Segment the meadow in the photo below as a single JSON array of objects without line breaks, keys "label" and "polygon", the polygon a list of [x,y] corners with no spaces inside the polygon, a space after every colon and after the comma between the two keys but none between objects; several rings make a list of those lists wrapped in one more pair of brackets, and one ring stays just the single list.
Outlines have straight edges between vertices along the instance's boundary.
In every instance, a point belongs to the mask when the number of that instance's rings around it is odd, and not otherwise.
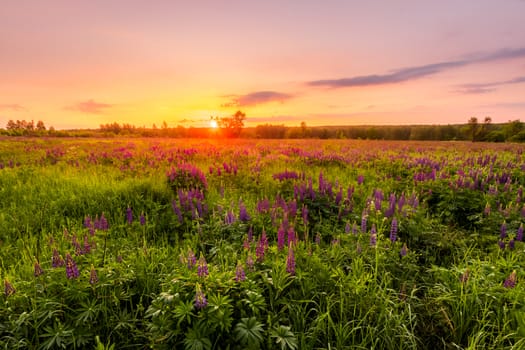
[{"label": "meadow", "polygon": [[339,140],[291,140],[6,138],[0,139],[0,272],[2,291],[0,298],[0,344],[6,349],[307,349],[525,349],[525,308],[523,223],[525,219],[525,158],[523,145],[458,142],[414,142]]}]

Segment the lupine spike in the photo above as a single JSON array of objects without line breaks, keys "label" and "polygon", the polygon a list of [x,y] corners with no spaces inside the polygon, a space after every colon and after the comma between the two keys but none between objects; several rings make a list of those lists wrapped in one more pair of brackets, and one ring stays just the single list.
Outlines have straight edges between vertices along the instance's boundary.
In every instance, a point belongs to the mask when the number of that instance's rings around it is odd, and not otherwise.
[{"label": "lupine spike", "polygon": [[394,217],[392,220],[390,234],[390,240],[393,244],[396,241],[397,237],[398,227],[398,223],[396,218]]},{"label": "lupine spike", "polygon": [[91,264],[90,276],[89,283],[92,285],[96,284],[99,281],[96,270],[95,269],[93,264]]},{"label": "lupine spike", "polygon": [[198,265],[197,272],[199,277],[204,277],[208,276],[209,273],[208,270],[207,262],[204,256],[201,254]]},{"label": "lupine spike", "polygon": [[295,258],[293,248],[291,244],[289,247],[287,259],[287,266],[286,270],[291,276],[295,275]]},{"label": "lupine spike", "polygon": [[514,270],[506,279],[504,282],[504,287],[507,288],[514,288],[516,285],[516,270]]},{"label": "lupine spike", "polygon": [[38,261],[35,261],[34,266],[34,276],[37,277],[41,276],[44,272],[44,271]]},{"label": "lupine spike", "polygon": [[12,284],[11,284],[7,278],[5,278],[4,281],[4,293],[6,297],[8,297],[12,295],[16,292],[16,290]]},{"label": "lupine spike", "polygon": [[80,277],[79,276],[79,271],[77,265],[69,253],[67,253],[66,256],[66,275],[68,279],[72,279]]}]

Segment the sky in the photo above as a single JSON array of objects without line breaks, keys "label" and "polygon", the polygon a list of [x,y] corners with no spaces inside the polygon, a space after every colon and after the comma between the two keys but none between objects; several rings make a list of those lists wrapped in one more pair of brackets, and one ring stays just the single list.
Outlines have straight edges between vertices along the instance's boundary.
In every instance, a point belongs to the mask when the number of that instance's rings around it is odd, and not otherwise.
[{"label": "sky", "polygon": [[206,126],[212,116],[231,116],[239,109],[246,114],[246,126],[266,124],[297,126],[304,121],[308,126],[337,125],[454,124],[467,122],[471,116],[482,120],[489,115],[495,123],[525,118],[525,0],[369,0],[252,0],[89,0],[2,0],[0,10],[0,129],[10,120],[41,120],[57,129],[97,128],[102,124],[117,122],[149,127],[165,122],[170,126]]}]

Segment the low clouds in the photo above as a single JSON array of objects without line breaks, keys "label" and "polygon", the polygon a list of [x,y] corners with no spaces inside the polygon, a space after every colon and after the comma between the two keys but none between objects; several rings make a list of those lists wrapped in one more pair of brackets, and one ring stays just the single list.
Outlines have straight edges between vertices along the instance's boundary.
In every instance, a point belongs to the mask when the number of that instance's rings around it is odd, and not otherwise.
[{"label": "low clouds", "polygon": [[17,104],[0,104],[0,111],[6,111],[19,112],[26,111],[26,108],[21,105]]},{"label": "low clouds", "polygon": [[221,106],[226,107],[249,107],[267,103],[276,102],[284,102],[294,97],[289,94],[273,91],[259,91],[243,95],[233,95],[225,96],[231,100]]},{"label": "low clouds", "polygon": [[486,63],[525,57],[525,48],[518,48],[516,49],[503,49],[480,55],[474,55],[464,59],[441,62],[430,64],[399,69],[385,74],[377,74],[349,77],[350,78],[330,79],[316,80],[307,82],[308,85],[332,88],[336,88],[357,87],[398,83],[413,80],[432,75],[451,69],[479,63]]},{"label": "low clouds", "polygon": [[478,94],[487,93],[495,90],[498,86],[511,85],[516,84],[525,83],[525,76],[520,76],[522,77],[517,77],[512,79],[501,81],[484,83],[470,84],[464,84],[459,86],[458,92],[466,94]]},{"label": "low clouds", "polygon": [[86,101],[77,103],[76,104],[65,107],[66,110],[75,111],[84,113],[89,114],[102,114],[105,110],[110,108],[115,105],[97,102],[92,99]]}]

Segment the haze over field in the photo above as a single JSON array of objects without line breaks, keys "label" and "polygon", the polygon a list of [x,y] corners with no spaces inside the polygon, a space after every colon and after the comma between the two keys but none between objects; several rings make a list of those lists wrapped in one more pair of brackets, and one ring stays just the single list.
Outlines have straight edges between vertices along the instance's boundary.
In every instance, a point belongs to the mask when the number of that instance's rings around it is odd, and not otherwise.
[{"label": "haze over field", "polygon": [[444,124],[465,123],[469,118],[490,116],[495,123],[524,118],[525,104],[525,1],[425,1],[409,0],[364,2],[351,0],[255,1],[178,1],[94,0],[89,2],[4,0],[0,17],[0,127],[4,127],[9,119],[42,120],[56,128],[94,128],[113,121],[141,126],[161,125],[164,120],[170,126],[206,126],[212,116],[228,116],[240,109],[247,114],[246,126],[268,123],[298,125],[303,121],[310,125],[402,124]]}]

